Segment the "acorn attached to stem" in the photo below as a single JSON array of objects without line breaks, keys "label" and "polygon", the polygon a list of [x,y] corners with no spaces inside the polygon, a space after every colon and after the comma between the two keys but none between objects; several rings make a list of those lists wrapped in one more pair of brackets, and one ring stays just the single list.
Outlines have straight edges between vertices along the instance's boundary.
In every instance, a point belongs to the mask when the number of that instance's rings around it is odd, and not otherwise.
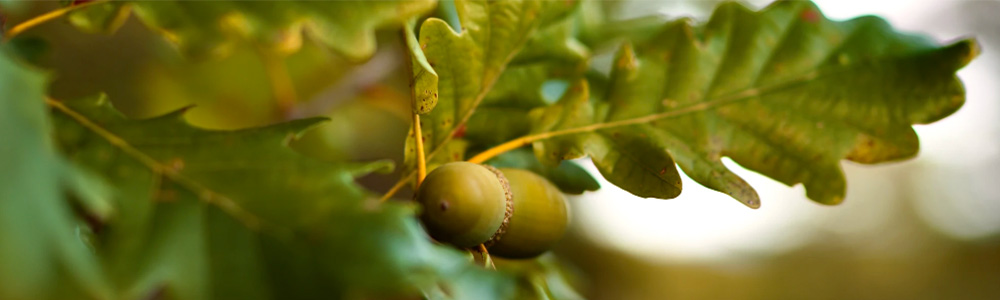
[{"label": "acorn attached to stem", "polygon": [[492,255],[509,258],[532,258],[548,250],[565,234],[569,217],[565,196],[551,183],[543,177],[529,171],[517,169],[496,169],[492,167],[465,162],[455,162],[442,165],[427,175],[417,193],[417,199],[424,207],[421,219],[430,235],[436,240],[464,248],[485,244]]}]

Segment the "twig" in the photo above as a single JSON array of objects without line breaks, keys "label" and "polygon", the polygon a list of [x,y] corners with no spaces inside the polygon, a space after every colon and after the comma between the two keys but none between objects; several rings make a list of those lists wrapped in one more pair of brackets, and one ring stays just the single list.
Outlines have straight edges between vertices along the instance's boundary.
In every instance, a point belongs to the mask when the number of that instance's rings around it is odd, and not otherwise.
[{"label": "twig", "polygon": [[91,2],[70,6],[60,8],[38,16],[32,18],[15,25],[5,33],[3,39],[5,40],[9,40],[27,30],[42,24],[60,17],[72,11],[93,5],[108,2],[108,0],[98,0]]},{"label": "twig", "polygon": [[[404,51],[404,63],[410,91],[410,99],[412,114],[411,112],[413,122],[415,147],[417,159],[417,176],[414,188],[418,188],[426,176],[426,159],[424,149],[424,144],[420,119],[420,115],[417,111],[417,95],[414,89],[415,85],[415,81],[413,69],[413,63],[410,51]],[[400,30],[400,39],[403,44],[407,44],[409,41],[407,37],[407,26],[415,26],[415,22],[412,20]]]},{"label": "twig", "polygon": [[484,262],[483,261],[484,267],[486,267],[494,270],[496,269],[495,265],[492,260],[491,257],[484,244],[481,244],[477,246],[479,250],[482,255]]}]

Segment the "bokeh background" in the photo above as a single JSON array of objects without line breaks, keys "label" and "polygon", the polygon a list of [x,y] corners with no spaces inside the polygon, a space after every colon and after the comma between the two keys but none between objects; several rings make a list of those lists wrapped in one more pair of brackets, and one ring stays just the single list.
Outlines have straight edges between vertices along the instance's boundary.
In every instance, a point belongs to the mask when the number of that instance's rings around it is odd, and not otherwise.
[{"label": "bokeh background", "polygon": [[[552,257],[563,265],[575,286],[589,299],[1000,299],[1000,50],[1000,1],[946,1],[824,0],[816,2],[829,18],[846,19],[866,14],[880,15],[900,30],[924,33],[943,43],[972,35],[979,40],[983,53],[959,73],[967,88],[966,106],[953,115],[932,125],[916,126],[922,148],[917,159],[868,167],[844,162],[849,188],[845,203],[832,208],[809,202],[800,186],[788,187],[727,161],[728,165],[759,190],[763,204],[759,210],[749,209],[722,194],[711,191],[685,178],[683,195],[673,200],[640,199],[603,181],[601,190],[570,198],[575,223]],[[115,34],[82,33],[64,19],[41,26],[12,41],[34,64],[52,71],[51,94],[57,99],[72,99],[105,92],[124,114],[139,119],[194,105],[186,117],[200,127],[226,129],[264,125],[304,116],[328,116],[332,121],[309,133],[293,147],[308,155],[331,160],[364,160],[391,158],[401,162],[404,139],[409,125],[408,93],[401,63],[402,51],[394,32],[381,33],[378,52],[370,61],[351,61],[306,41],[301,51],[277,60],[263,55],[248,43],[234,47],[224,59],[191,60],[183,58],[165,39],[130,16]],[[640,0],[607,6],[611,15],[621,19],[655,15],[705,19],[716,1],[658,1]],[[275,75],[277,64],[292,82],[296,104],[292,115],[280,115],[268,79]],[[56,1],[40,1],[16,11],[6,11],[8,25],[59,7]],[[375,191],[385,191],[400,174],[365,177],[363,184]],[[610,60],[608,53],[593,59],[595,68]],[[763,7],[769,1],[751,1],[750,6]]]}]

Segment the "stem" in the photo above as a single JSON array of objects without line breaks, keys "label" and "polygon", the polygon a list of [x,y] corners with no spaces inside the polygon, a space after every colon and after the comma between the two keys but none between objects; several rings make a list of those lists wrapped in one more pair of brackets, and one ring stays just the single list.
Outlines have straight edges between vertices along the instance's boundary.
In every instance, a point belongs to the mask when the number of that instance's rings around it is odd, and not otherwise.
[{"label": "stem", "polygon": [[389,199],[403,187],[404,187],[409,180],[416,174],[416,172],[412,172],[407,175],[403,177],[388,191],[380,198],[380,202],[387,201]]},{"label": "stem", "polygon": [[748,89],[678,109],[635,118],[596,124],[523,136],[488,149],[466,160],[473,163],[482,163],[501,154],[530,144],[534,142],[559,136],[589,132],[617,127],[644,124],[659,120],[706,110],[752,97],[758,96],[763,93],[816,79],[819,75],[815,72],[810,72],[787,81],[764,87]]},{"label": "stem", "polygon": [[45,101],[47,105],[65,114],[84,127],[90,130],[104,139],[109,143],[151,170],[156,177],[163,176],[196,194],[198,198],[206,202],[217,206],[245,224],[248,228],[258,229],[262,223],[257,217],[241,208],[236,202],[223,195],[217,193],[181,174],[173,167],[164,164],[149,156],[133,146],[123,139],[56,100],[47,97]]},{"label": "stem", "polygon": [[60,17],[75,10],[100,3],[108,2],[108,0],[98,0],[78,5],[63,7],[35,17],[22,22],[12,27],[6,33],[3,38],[5,41],[9,40],[27,30],[42,24]]},{"label": "stem", "polygon": [[416,188],[418,188],[426,176],[427,171],[426,168],[426,160],[424,154],[424,146],[419,114],[413,113],[415,140],[417,160],[417,171]]},{"label": "stem", "polygon": [[709,102],[706,102],[685,108],[642,117],[605,123],[601,123],[578,127],[524,136],[515,139],[490,148],[474,156],[466,161],[473,163],[482,163],[492,158],[504,153],[530,144],[536,141],[552,138],[558,136],[589,132],[616,127],[641,124],[646,123],[665,118],[678,116],[684,114],[697,111],[704,110],[710,107]]},{"label": "stem", "polygon": [[496,270],[495,265],[492,260],[490,255],[487,250],[484,244],[481,244],[477,246],[479,250],[483,256],[484,263],[484,267],[487,267],[491,269]]},{"label": "stem", "polygon": [[[426,159],[424,147],[424,143],[419,113],[417,111],[417,94],[414,89],[415,85],[415,81],[413,69],[413,58],[408,46],[408,50],[404,52],[404,63],[410,91],[410,99],[412,114],[414,133],[414,139],[416,148],[417,162],[417,176],[414,189],[418,188],[426,176]],[[400,40],[405,45],[410,43],[411,39],[408,39],[408,26],[415,26],[415,19],[411,19],[400,31]]]}]

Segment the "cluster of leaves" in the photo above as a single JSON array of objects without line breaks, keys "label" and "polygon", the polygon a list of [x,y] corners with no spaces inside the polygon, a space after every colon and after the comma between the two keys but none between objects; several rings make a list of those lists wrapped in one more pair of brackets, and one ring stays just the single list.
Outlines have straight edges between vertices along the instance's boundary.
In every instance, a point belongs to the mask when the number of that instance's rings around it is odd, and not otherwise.
[{"label": "cluster of leaves", "polygon": [[[303,33],[351,60],[366,60],[375,51],[375,29],[402,27],[411,58],[413,113],[422,115],[422,136],[431,165],[467,159],[467,153],[487,155],[493,165],[530,169],[549,178],[568,194],[598,189],[597,181],[569,159],[590,156],[605,179],[641,197],[674,198],[682,191],[675,164],[696,181],[753,207],[760,205],[757,193],[721,163],[722,156],[787,184],[805,184],[809,198],[828,205],[842,201],[845,185],[839,161],[875,163],[913,157],[919,145],[910,125],[933,122],[955,111],[964,102],[964,89],[953,73],[976,56],[976,43],[968,39],[943,47],[922,37],[897,33],[881,20],[870,16],[843,22],[827,21],[810,2],[779,2],[756,13],[739,4],[722,4],[706,24],[695,26],[691,20],[616,21],[600,15],[597,2],[524,0],[483,2],[457,0],[453,5],[456,21],[418,18],[452,2],[412,1],[229,2],[141,1],[94,2],[69,14],[70,23],[90,31],[113,32],[130,13],[174,42],[182,53],[194,58],[223,56],[237,40],[249,40],[282,54],[298,51]],[[292,299],[408,296],[462,299],[576,297],[557,274],[552,257],[524,263],[500,262],[501,273],[476,267],[467,253],[432,243],[417,223],[413,204],[377,201],[354,181],[365,174],[392,170],[391,162],[320,161],[292,151],[287,145],[324,119],[300,119],[265,127],[226,131],[200,129],[186,122],[184,109],[142,121],[123,117],[104,96],[62,101],[46,97],[46,78],[4,47],[0,56],[0,299],[137,298],[204,299]],[[590,66],[598,48],[617,49],[608,71]],[[412,133],[405,147],[404,170],[412,170],[418,155]],[[491,148],[510,141],[516,150],[494,157]]]},{"label": "cluster of leaves", "polygon": [[[839,163],[843,159],[869,164],[914,157],[919,145],[911,125],[934,122],[956,111],[964,102],[964,89],[954,73],[979,53],[975,40],[962,40],[943,47],[923,37],[898,33],[878,17],[864,17],[842,22],[827,20],[811,2],[777,2],[756,13],[738,3],[721,4],[705,25],[696,26],[688,19],[664,22],[641,37],[621,42],[609,72],[572,73],[575,55],[586,55],[588,49],[559,27],[540,18],[532,24],[505,16],[545,14],[529,10],[531,6],[511,3],[457,2],[463,33],[455,34],[441,20],[429,19],[420,27],[420,47],[412,47],[419,62],[425,59],[434,70],[415,68],[416,94],[440,95],[437,99],[418,98],[415,111],[423,114],[422,134],[434,163],[465,159],[465,149],[481,150],[522,135],[521,144],[530,146],[543,166],[557,166],[563,160],[589,156],[605,179],[637,196],[670,199],[681,194],[681,182],[675,164],[696,182],[729,195],[753,209],[761,204],[755,190],[721,163],[728,156],[741,165],[789,185],[804,184],[809,198],[828,205],[842,202],[846,186]],[[573,82],[556,104],[545,103],[540,86],[554,79]],[[437,74],[437,86],[419,84],[426,74]],[[557,8],[548,15],[560,15]],[[415,155],[411,146],[406,155]]]}]

